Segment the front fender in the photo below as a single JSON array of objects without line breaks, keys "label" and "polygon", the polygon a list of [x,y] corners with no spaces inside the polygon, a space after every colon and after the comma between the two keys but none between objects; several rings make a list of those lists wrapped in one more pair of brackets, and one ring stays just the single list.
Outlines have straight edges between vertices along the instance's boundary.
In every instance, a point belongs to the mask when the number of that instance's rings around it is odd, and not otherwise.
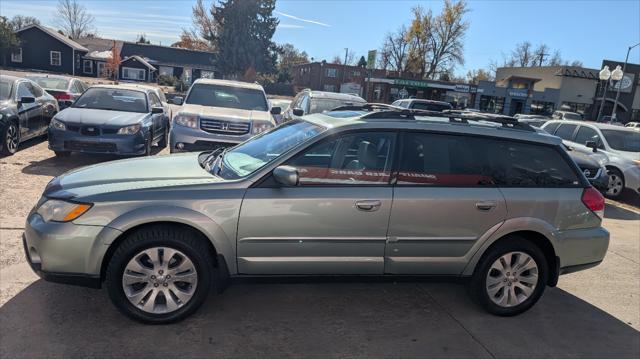
[{"label": "front fender", "polygon": [[[150,223],[167,222],[179,223],[191,226],[201,232],[212,243],[218,254],[223,255],[226,259],[230,275],[236,273],[235,248],[235,238],[230,238],[220,225],[208,217],[203,214],[184,207],[163,205],[159,206],[140,207],[121,214],[106,226],[123,232],[141,225]],[[115,238],[106,239],[102,244],[110,245]]]}]

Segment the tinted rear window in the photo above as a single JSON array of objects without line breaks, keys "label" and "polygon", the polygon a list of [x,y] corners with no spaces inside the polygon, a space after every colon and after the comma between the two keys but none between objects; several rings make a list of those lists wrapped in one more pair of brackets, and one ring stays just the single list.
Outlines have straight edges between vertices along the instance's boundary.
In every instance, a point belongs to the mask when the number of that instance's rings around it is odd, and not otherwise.
[{"label": "tinted rear window", "polygon": [[450,186],[468,187],[481,186],[526,187],[556,187],[575,186],[581,184],[575,172],[560,153],[558,148],[550,146],[474,137],[420,133],[407,133],[404,138],[397,184],[402,185]]}]

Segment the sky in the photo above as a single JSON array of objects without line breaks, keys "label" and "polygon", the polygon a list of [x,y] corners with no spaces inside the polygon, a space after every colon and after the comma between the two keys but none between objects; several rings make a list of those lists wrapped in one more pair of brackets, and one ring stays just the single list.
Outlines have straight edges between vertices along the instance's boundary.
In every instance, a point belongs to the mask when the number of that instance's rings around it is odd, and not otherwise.
[{"label": "sky", "polygon": [[[466,16],[471,25],[464,39],[465,64],[456,67],[456,74],[463,75],[470,69],[486,68],[492,60],[499,62],[520,42],[528,41],[535,45],[545,42],[552,50],[558,49],[564,59],[582,61],[585,67],[600,68],[603,58],[623,61],[628,47],[640,42],[640,0],[601,1],[559,0],[520,1],[516,0],[468,0],[470,11]],[[385,34],[411,21],[411,9],[417,4],[438,14],[444,1],[362,0],[277,0],[275,15],[279,18],[280,24],[274,36],[275,43],[290,43],[309,54],[313,59],[330,61],[336,55],[344,57],[346,47],[358,57],[366,54],[368,50],[380,48]],[[83,4],[95,18],[95,26],[99,36],[132,41],[142,32],[155,44],[169,45],[177,40],[182,28],[191,27],[191,8],[196,0],[83,0]],[[45,25],[56,28],[55,16],[56,0],[0,0],[0,15],[10,17],[19,14],[37,17]],[[629,62],[640,63],[640,46],[631,51]]]}]

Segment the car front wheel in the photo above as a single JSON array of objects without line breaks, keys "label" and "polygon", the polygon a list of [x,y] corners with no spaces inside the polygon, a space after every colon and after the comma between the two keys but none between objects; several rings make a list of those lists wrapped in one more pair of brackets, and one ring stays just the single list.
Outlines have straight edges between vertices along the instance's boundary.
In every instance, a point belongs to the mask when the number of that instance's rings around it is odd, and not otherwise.
[{"label": "car front wheel", "polygon": [[106,277],[106,284],[111,300],[120,311],[132,319],[149,324],[163,324],[182,320],[190,315],[201,306],[208,294],[211,286],[213,265],[209,250],[201,238],[191,231],[169,226],[146,227],[133,233],[119,245],[108,265]]},{"label": "car front wheel", "polygon": [[490,313],[502,316],[512,316],[524,312],[533,306],[543,294],[546,285],[548,269],[547,262],[543,253],[538,246],[520,237],[513,236],[504,239],[487,252],[479,263],[471,283],[471,291],[476,300]]},{"label": "car front wheel", "polygon": [[2,137],[3,141],[1,151],[3,155],[11,155],[15,154],[18,148],[19,142],[19,127],[14,121],[10,121],[5,127],[4,132]]},{"label": "car front wheel", "polygon": [[616,198],[620,196],[623,191],[625,187],[624,177],[620,171],[614,168],[613,168],[608,171],[609,179],[608,187],[606,192],[606,196],[610,198]]}]

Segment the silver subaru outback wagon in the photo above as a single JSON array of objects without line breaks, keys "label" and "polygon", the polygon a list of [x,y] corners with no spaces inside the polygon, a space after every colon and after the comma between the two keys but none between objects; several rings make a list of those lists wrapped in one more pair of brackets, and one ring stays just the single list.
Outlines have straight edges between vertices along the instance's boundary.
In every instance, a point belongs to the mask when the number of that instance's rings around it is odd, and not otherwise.
[{"label": "silver subaru outback wagon", "polygon": [[115,306],[130,318],[149,323],[166,323],[186,318],[202,304],[211,288],[220,289],[229,278],[260,276],[345,275],[381,276],[424,275],[468,278],[473,297],[490,313],[507,316],[524,312],[539,300],[546,286],[555,286],[559,275],[595,266],[604,259],[610,235],[601,225],[605,200],[594,190],[562,148],[560,138],[538,133],[513,119],[467,114],[436,114],[424,116],[391,108],[380,111],[347,111],[313,115],[282,124],[231,149],[117,161],[74,170],[52,180],[27,219],[24,242],[27,258],[33,269],[46,280],[97,287],[105,285]]}]

